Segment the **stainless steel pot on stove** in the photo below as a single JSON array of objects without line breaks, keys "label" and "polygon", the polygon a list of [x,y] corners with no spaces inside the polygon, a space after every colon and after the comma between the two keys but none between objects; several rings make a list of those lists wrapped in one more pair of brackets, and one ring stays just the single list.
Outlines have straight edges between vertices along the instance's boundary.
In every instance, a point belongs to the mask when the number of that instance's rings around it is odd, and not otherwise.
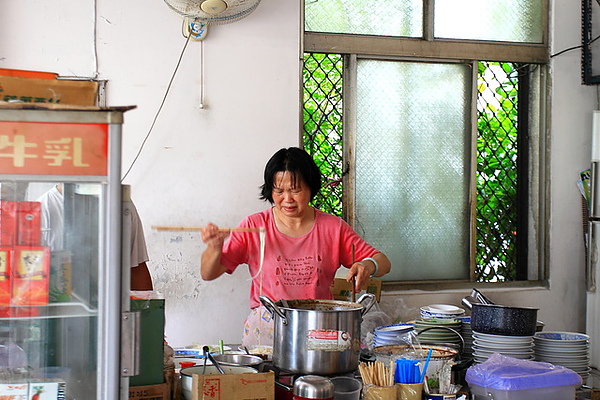
[{"label": "stainless steel pot on stove", "polygon": [[274,320],[274,330],[273,363],[276,367],[299,374],[332,375],[355,371],[358,367],[360,351],[360,342],[362,317],[375,304],[375,295],[367,293],[362,295],[356,302],[329,300],[304,299],[298,300],[288,300],[285,307],[282,301],[274,302],[266,296],[260,296],[260,301],[272,313]]}]

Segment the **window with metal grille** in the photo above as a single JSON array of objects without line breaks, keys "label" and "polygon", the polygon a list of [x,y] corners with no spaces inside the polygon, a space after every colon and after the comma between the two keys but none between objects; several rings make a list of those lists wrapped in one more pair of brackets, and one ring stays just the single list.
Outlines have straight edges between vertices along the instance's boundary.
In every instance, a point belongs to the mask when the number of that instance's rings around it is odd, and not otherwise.
[{"label": "window with metal grille", "polygon": [[392,262],[392,271],[384,277],[388,289],[414,287],[444,281],[445,287],[462,287],[470,282],[497,282],[534,285],[546,279],[547,224],[544,205],[549,191],[544,144],[548,51],[548,0],[534,0],[525,4],[516,0],[461,0],[450,2],[431,0],[380,0],[375,7],[350,0],[318,0],[304,3],[304,145],[319,165],[327,182],[313,205],[346,219],[365,239],[386,253]]},{"label": "window with metal grille", "polygon": [[[474,150],[472,156],[476,161],[476,172],[474,176],[474,185],[467,185],[470,191],[474,186],[476,202],[473,213],[458,214],[473,216],[476,234],[470,236],[464,259],[468,260],[472,249],[475,254],[474,260],[469,267],[462,266],[464,274],[462,278],[482,282],[510,281],[527,279],[527,224],[518,221],[527,221],[527,149],[529,145],[526,134],[519,136],[519,132],[528,132],[527,119],[519,111],[519,82],[529,80],[529,66],[513,63],[477,62],[476,111],[477,131],[474,145],[466,147]],[[303,142],[306,149],[316,160],[325,178],[324,188],[315,200],[315,206],[327,212],[346,217],[344,198],[354,207],[353,200],[344,184],[350,180],[342,178],[353,167],[345,156],[345,147],[355,147],[344,135],[344,60],[349,59],[340,54],[304,53],[304,123]],[[410,135],[416,137],[420,135],[418,126]],[[417,274],[412,279],[420,280],[427,279]],[[397,209],[397,214],[411,211]],[[471,156],[465,154],[466,161]],[[389,147],[396,144],[388,142]],[[462,279],[458,272],[457,279]]]}]

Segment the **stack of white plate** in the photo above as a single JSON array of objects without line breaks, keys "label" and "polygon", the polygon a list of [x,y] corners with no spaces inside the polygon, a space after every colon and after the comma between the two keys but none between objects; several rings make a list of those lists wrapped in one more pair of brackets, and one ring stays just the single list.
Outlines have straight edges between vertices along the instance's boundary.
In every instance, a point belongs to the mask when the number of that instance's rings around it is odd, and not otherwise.
[{"label": "stack of white plate", "polygon": [[414,329],[413,324],[395,324],[393,325],[388,325],[377,327],[374,331],[374,347],[391,345],[406,344],[412,343],[411,333]]},{"label": "stack of white plate", "polygon": [[530,360],[534,359],[533,340],[533,336],[509,336],[493,334],[486,334],[473,331],[473,357],[474,361],[479,363],[487,360],[492,353],[499,353],[511,357],[519,359],[526,359]]},{"label": "stack of white plate", "polygon": [[461,344],[461,337],[460,335],[462,322],[458,319],[441,319],[430,318],[415,320],[414,325],[416,331],[417,331],[419,342],[422,344]]},{"label": "stack of white plate", "polygon": [[458,318],[462,322],[461,327],[461,334],[463,338],[464,342],[464,346],[462,354],[463,356],[468,358],[472,358],[473,354],[473,349],[472,351],[473,343],[473,332],[471,328],[470,320],[470,316],[466,316]]},{"label": "stack of white plate", "polygon": [[425,319],[429,319],[433,318],[438,319],[455,319],[459,317],[464,316],[465,312],[463,308],[452,305],[444,304],[434,304],[426,306],[420,308],[421,318]]},{"label": "stack of white plate", "polygon": [[590,372],[589,343],[589,336],[585,334],[573,332],[565,332],[550,331],[546,332],[537,332],[534,336],[534,344],[535,360],[542,361],[563,366],[576,372],[584,378],[588,377]]}]

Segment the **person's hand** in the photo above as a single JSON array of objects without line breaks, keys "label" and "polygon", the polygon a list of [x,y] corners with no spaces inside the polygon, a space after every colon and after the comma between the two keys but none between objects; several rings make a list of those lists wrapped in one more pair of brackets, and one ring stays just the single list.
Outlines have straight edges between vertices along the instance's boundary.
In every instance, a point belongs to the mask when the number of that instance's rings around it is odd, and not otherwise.
[{"label": "person's hand", "polygon": [[366,264],[360,261],[353,264],[350,268],[346,277],[346,281],[352,282],[354,277],[356,278],[353,289],[355,293],[360,292],[364,287],[365,289],[370,278],[371,273],[373,272],[372,267],[369,269],[370,264]]},{"label": "person's hand", "polygon": [[229,231],[220,231],[218,227],[212,223],[208,223],[201,231],[201,235],[202,241],[210,247],[215,247],[222,248],[225,238],[229,235]]}]

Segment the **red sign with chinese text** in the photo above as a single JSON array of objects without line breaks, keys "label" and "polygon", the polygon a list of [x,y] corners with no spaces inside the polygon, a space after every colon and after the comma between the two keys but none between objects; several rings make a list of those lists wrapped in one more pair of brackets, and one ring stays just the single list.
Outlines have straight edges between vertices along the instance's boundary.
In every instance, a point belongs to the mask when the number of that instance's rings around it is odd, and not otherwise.
[{"label": "red sign with chinese text", "polygon": [[107,175],[108,167],[108,124],[68,123],[28,122],[0,121],[0,174],[56,175],[73,175],[100,176]]}]

